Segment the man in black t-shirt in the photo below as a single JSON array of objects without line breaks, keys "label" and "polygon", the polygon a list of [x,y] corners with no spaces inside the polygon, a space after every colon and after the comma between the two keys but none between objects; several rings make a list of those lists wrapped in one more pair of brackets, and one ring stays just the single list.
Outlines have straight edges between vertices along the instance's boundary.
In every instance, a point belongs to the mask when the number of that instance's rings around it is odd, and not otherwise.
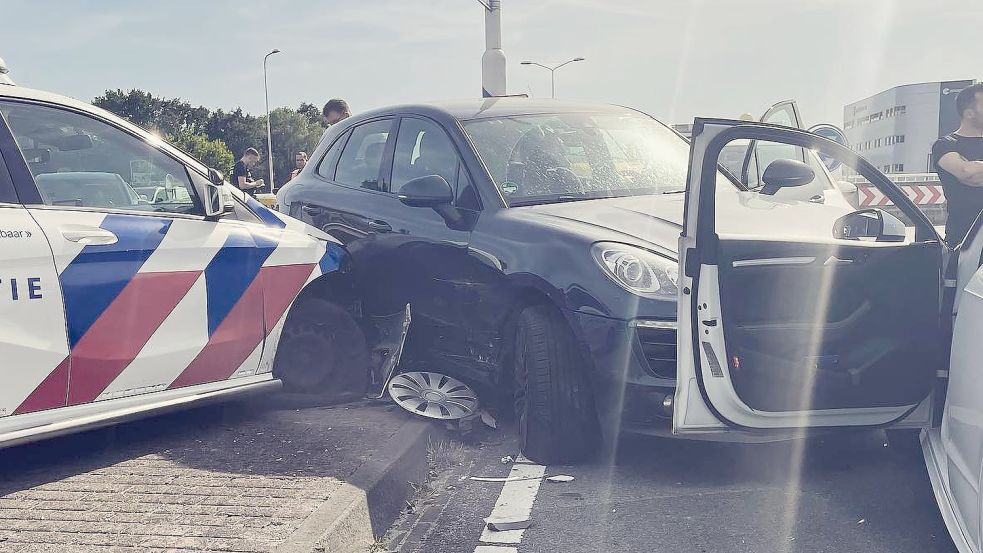
[{"label": "man in black t-shirt", "polygon": [[983,142],[983,83],[978,83],[963,90],[957,95],[956,104],[961,120],[959,129],[935,142],[932,149],[935,170],[940,178],[946,198],[947,217],[945,239],[952,248],[961,243],[983,209]]},{"label": "man in black t-shirt", "polygon": [[232,179],[232,184],[250,195],[255,196],[257,190],[263,186],[263,179],[253,180],[250,169],[259,161],[259,152],[255,149],[250,147],[246,149],[242,157],[236,163],[233,168]]}]

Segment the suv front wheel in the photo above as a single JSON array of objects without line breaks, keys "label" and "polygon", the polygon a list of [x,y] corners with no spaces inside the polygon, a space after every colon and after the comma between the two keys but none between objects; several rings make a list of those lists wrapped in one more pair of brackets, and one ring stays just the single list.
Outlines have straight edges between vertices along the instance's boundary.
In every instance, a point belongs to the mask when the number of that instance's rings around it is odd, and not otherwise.
[{"label": "suv front wheel", "polygon": [[560,312],[548,305],[537,305],[524,308],[518,317],[515,340],[513,375],[513,402],[523,455],[542,464],[565,463],[583,460],[596,450],[599,432],[597,420],[587,378],[587,367],[574,336]]}]

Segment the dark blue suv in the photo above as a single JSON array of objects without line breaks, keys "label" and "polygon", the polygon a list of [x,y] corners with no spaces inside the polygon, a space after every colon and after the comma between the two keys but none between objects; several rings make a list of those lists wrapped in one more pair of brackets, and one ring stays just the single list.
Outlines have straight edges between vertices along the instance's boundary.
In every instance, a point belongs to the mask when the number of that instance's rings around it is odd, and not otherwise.
[{"label": "dark blue suv", "polygon": [[590,453],[601,436],[613,436],[617,429],[668,434],[676,365],[677,240],[680,232],[688,156],[688,142],[651,117],[627,108],[510,98],[386,108],[355,116],[331,128],[298,178],[279,192],[280,209],[340,239],[351,252],[367,315],[393,313],[410,302],[414,320],[404,353],[405,366],[451,374],[477,387],[487,399],[502,391],[512,398],[526,456],[544,462],[569,461]]}]

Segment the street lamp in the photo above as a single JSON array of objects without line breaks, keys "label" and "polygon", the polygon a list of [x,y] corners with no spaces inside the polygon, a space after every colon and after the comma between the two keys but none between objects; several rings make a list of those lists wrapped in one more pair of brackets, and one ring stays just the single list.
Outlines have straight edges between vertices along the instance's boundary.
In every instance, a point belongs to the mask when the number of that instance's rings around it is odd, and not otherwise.
[{"label": "street lamp", "polygon": [[578,57],[551,67],[537,62],[529,61],[522,61],[520,65],[531,65],[540,67],[549,70],[551,74],[551,97],[555,99],[555,71],[568,64],[586,60],[582,57]]},{"label": "street lamp", "polygon": [[264,83],[266,110],[268,145],[268,154],[269,174],[270,180],[269,184],[270,188],[270,193],[273,193],[274,179],[273,157],[272,148],[272,139],[268,92],[267,69],[267,61],[270,56],[282,52],[275,48],[265,56],[263,61]]}]

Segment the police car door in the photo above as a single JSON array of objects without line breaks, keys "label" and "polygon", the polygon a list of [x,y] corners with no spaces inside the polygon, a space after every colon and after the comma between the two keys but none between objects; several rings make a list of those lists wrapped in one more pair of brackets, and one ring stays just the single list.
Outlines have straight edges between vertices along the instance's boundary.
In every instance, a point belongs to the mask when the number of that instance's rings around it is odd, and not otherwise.
[{"label": "police car door", "polygon": [[0,373],[3,384],[0,388],[0,417],[37,411],[64,406],[68,387],[68,346],[58,277],[50,250],[43,233],[26,209],[19,204],[6,160],[21,157],[14,140],[0,119],[0,234],[0,344]]},{"label": "police car door", "polygon": [[90,113],[63,106],[26,101],[4,100],[0,109],[30,168],[15,184],[21,199],[46,234],[54,258],[63,297],[70,354],[68,404],[75,405],[224,380],[243,370],[255,372],[262,350],[264,333],[262,281],[256,276],[274,246],[258,247],[247,227],[234,221],[207,221],[191,179],[201,177],[153,143],[153,138]]},{"label": "police car door", "polygon": [[[694,126],[684,229],[680,240],[681,280],[679,303],[678,370],[673,421],[675,433],[691,433],[742,430],[754,433],[788,431],[808,427],[840,427],[890,424],[912,414],[928,395],[941,364],[942,336],[939,313],[942,265],[948,253],[929,221],[893,183],[848,149],[810,133],[785,127],[725,120],[697,119]],[[880,210],[849,211],[853,208],[775,198],[776,189],[807,186],[816,175],[807,164],[786,159],[774,160],[762,171],[763,189],[758,193],[741,191],[718,170],[718,157],[727,144],[739,139],[818,150],[843,162],[879,188],[915,226],[909,234],[899,219]]]}]

